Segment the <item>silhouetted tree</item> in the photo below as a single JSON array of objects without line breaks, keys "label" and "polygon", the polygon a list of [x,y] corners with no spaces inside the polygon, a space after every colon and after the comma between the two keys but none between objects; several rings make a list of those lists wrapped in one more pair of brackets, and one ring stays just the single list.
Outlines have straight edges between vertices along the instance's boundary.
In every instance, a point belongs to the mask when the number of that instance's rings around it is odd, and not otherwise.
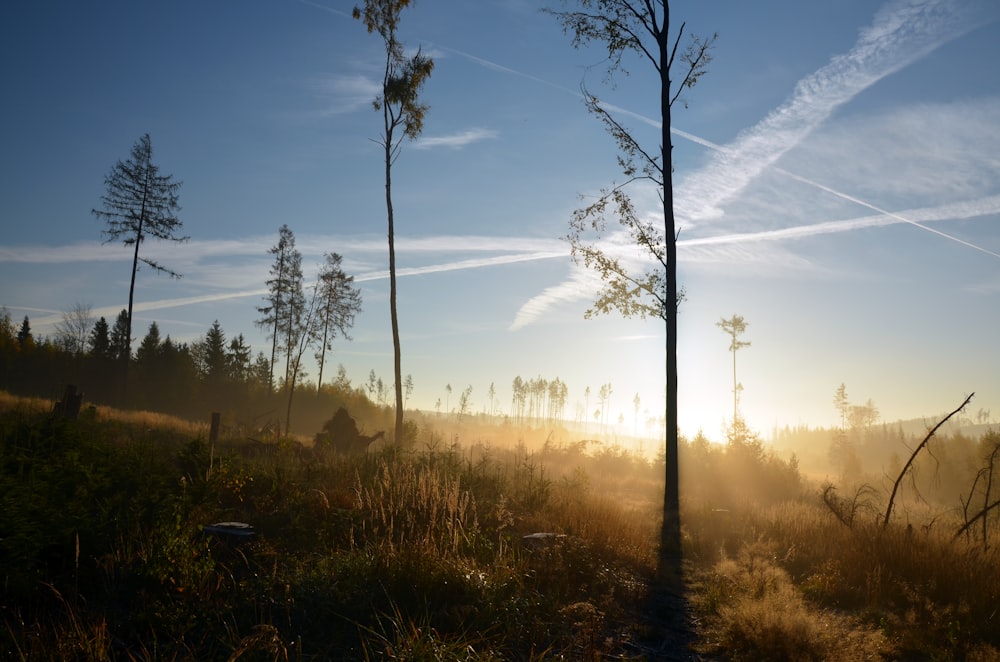
[{"label": "silhouetted tree", "polygon": [[434,62],[419,50],[410,58],[405,57],[403,45],[396,37],[401,11],[410,4],[410,0],[365,0],[363,7],[355,6],[352,13],[355,19],[362,20],[369,33],[377,32],[382,39],[385,49],[385,65],[381,91],[374,101],[374,107],[383,114],[383,132],[379,142],[384,151],[385,185],[388,232],[390,288],[390,312],[394,350],[395,418],[394,441],[401,444],[403,438],[403,418],[401,354],[397,308],[397,295],[394,238],[394,215],[391,192],[391,177],[392,165],[398,156],[404,138],[414,139],[419,136],[428,107],[418,101],[419,92],[433,70]]},{"label": "silhouetted tree", "polygon": [[153,321],[150,325],[146,334],[140,342],[135,353],[135,375],[130,381],[130,405],[155,409],[163,411],[165,406],[160,397],[158,391],[162,389],[163,363],[161,352],[162,341],[157,323]]},{"label": "silhouetted tree", "polygon": [[342,257],[336,253],[328,253],[324,255],[325,261],[320,269],[315,294],[317,299],[316,316],[318,351],[316,358],[318,362],[319,374],[317,381],[317,391],[321,388],[323,371],[327,351],[332,349],[331,342],[338,334],[348,340],[347,330],[353,326],[355,316],[361,309],[361,294],[353,285],[354,278],[346,274],[341,267]]},{"label": "silhouetted tree", "polygon": [[127,310],[123,309],[117,317],[114,325],[111,330],[110,337],[110,348],[111,358],[117,361],[128,361],[130,356],[129,318]]},{"label": "silhouetted tree", "polygon": [[849,402],[846,391],[846,387],[844,383],[841,383],[839,387],[837,388],[833,402],[835,407],[840,415],[841,421],[841,429],[846,431],[849,406]]},{"label": "silhouetted tree", "polygon": [[138,367],[148,366],[156,360],[160,349],[161,341],[160,335],[157,323],[155,321],[150,324],[147,334],[140,343],[137,349],[135,359]]},{"label": "silhouetted tree", "polygon": [[[181,183],[173,181],[172,175],[160,175],[158,167],[152,163],[153,150],[148,132],[135,143],[128,161],[118,161],[105,178],[106,193],[101,198],[103,210],[93,209],[92,213],[107,224],[103,233],[107,243],[121,240],[124,245],[133,247],[133,254],[127,314],[125,357],[131,354],[132,317],[136,276],[140,261],[158,271],[179,279],[179,274],[140,254],[140,245],[148,238],[179,242],[186,241],[189,237],[176,235],[183,225],[175,214],[180,209],[178,194]],[[122,361],[123,384],[127,385],[128,361]]]},{"label": "silhouetted tree", "polygon": [[0,343],[10,344],[16,341],[16,334],[17,328],[9,310],[5,307],[0,307]]},{"label": "silhouetted tree", "polygon": [[18,345],[21,350],[26,350],[34,347],[34,339],[31,330],[29,317],[25,314],[20,328],[16,336],[16,340]]},{"label": "silhouetted tree", "polygon": [[[598,99],[584,88],[586,107],[600,119],[619,146],[618,160],[626,180],[605,190],[596,202],[574,214],[569,237],[573,257],[598,272],[606,284],[588,315],[617,311],[626,316],[658,316],[665,324],[666,419],[664,517],[661,544],[661,569],[672,573],[679,567],[680,547],[677,405],[677,306],[684,293],[678,288],[676,250],[677,231],[673,206],[671,112],[682,91],[695,85],[710,61],[710,49],[715,37],[703,41],[693,37],[688,48],[680,50],[685,24],[672,31],[668,0],[572,0],[580,9],[552,13],[571,36],[574,47],[600,41],[608,50],[608,77],[617,72],[627,73],[622,57],[632,55],[654,67],[659,77],[659,108],[661,119],[658,151],[644,149],[635,136]],[[655,269],[635,275],[615,255],[605,252],[598,243],[587,243],[586,234],[591,230],[601,233],[606,229],[605,212],[609,205],[632,240],[655,261]],[[627,189],[635,182],[652,183],[658,190],[662,204],[662,229],[636,212]],[[682,71],[675,89],[672,76],[679,57]]]},{"label": "silhouetted tree", "polygon": [[325,263],[320,269],[307,306],[292,306],[287,334],[288,344],[288,356],[291,360],[289,373],[286,379],[288,396],[286,414],[286,435],[289,431],[293,395],[298,378],[304,375],[301,361],[306,350],[318,342],[323,344],[325,350],[338,332],[342,337],[349,338],[348,331],[353,325],[355,316],[360,309],[360,294],[353,286],[353,278],[346,275],[340,267],[341,257],[336,254],[327,254]]},{"label": "silhouetted tree", "polygon": [[93,318],[91,314],[91,306],[77,303],[68,311],[63,311],[61,321],[55,325],[55,344],[66,351],[77,356],[83,355],[86,351],[88,334],[93,324]]},{"label": "silhouetted tree", "polygon": [[337,376],[333,383],[333,387],[344,392],[349,392],[351,389],[351,383],[349,378],[348,378],[346,370],[343,364],[338,364],[337,372]]},{"label": "silhouetted tree", "polygon": [[272,375],[272,368],[273,364],[263,352],[258,353],[252,365],[250,375],[250,384],[255,390],[264,391],[266,390],[269,395],[272,391],[270,382]]},{"label": "silhouetted tree", "polygon": [[286,355],[286,382],[288,378],[290,337],[288,333],[296,317],[300,316],[304,305],[304,297],[302,289],[301,254],[296,250],[294,234],[285,223],[279,230],[279,242],[268,251],[275,258],[270,271],[271,278],[265,282],[270,293],[264,298],[268,305],[258,307],[257,311],[263,315],[254,323],[259,327],[266,330],[272,342],[271,363],[268,379],[268,387],[274,391],[274,366],[277,359],[279,346]]},{"label": "silhouetted tree", "polygon": [[634,415],[633,434],[637,437],[637,427],[638,415],[640,407],[641,402],[639,393],[636,391],[633,401],[634,411]]},{"label": "silhouetted tree", "polygon": [[241,384],[246,385],[250,379],[251,373],[252,349],[246,342],[244,335],[240,333],[230,341],[226,355],[226,360],[229,378],[233,381]]},{"label": "silhouetted tree", "polygon": [[404,388],[404,404],[408,401],[409,397],[411,397],[414,386],[413,381],[412,374],[407,374],[403,384]]},{"label": "silhouetted tree", "polygon": [[470,384],[462,393],[460,396],[459,403],[458,417],[460,421],[469,411],[472,405],[471,402],[472,387]]},{"label": "silhouetted tree", "polygon": [[88,339],[88,349],[91,356],[100,359],[111,359],[111,351],[110,330],[106,319],[102,316],[95,323]]},{"label": "silhouetted tree", "polygon": [[748,347],[752,344],[748,341],[741,341],[739,338],[746,332],[747,323],[742,316],[734,314],[730,319],[721,319],[716,325],[730,336],[731,341],[729,349],[733,354],[733,419],[734,423],[739,418],[738,401],[738,397],[741,387],[738,383],[737,379],[736,364],[736,352],[740,349]]},{"label": "silhouetted tree", "polygon": [[230,374],[230,362],[227,349],[225,334],[218,320],[215,320],[202,340],[193,345],[192,352],[201,379],[208,393],[215,393],[224,388],[229,379]]},{"label": "silhouetted tree", "polygon": [[602,385],[599,391],[599,399],[601,415],[601,420],[602,432],[606,424],[607,416],[607,412],[610,402],[610,398],[613,392],[610,382]]}]

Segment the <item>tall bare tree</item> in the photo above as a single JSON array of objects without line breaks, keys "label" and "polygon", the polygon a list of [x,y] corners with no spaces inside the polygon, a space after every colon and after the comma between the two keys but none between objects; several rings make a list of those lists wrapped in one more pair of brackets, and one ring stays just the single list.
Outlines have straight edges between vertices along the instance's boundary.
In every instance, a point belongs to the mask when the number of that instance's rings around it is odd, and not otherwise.
[{"label": "tall bare tree", "polygon": [[716,325],[730,336],[731,341],[729,349],[733,354],[733,424],[735,425],[739,418],[738,399],[739,393],[742,387],[737,381],[736,362],[736,352],[740,349],[748,347],[752,344],[748,341],[743,341],[739,339],[745,332],[748,324],[742,316],[734,314],[730,319],[721,319]]},{"label": "tall bare tree", "polygon": [[403,436],[403,397],[400,343],[396,300],[397,296],[394,237],[394,216],[391,192],[391,169],[405,138],[414,139],[420,135],[428,106],[419,102],[419,92],[434,68],[433,60],[419,50],[411,57],[405,57],[403,45],[397,38],[397,31],[402,10],[410,5],[410,0],[365,0],[363,7],[354,6],[353,17],[363,22],[369,33],[378,33],[385,45],[385,64],[381,92],[373,102],[374,109],[383,113],[383,133],[378,142],[384,150],[385,184],[388,232],[390,287],[390,310],[394,352],[395,403],[395,441],[401,443]]},{"label": "tall bare tree", "polygon": [[[678,287],[676,263],[677,230],[673,206],[671,111],[684,89],[694,86],[710,62],[710,50],[716,36],[703,40],[692,36],[684,50],[680,49],[686,26],[672,27],[668,0],[562,0],[570,9],[552,12],[577,48],[598,41],[607,49],[607,74],[628,73],[626,55],[652,66],[659,76],[660,141],[657,150],[643,147],[625,125],[621,123],[599,99],[583,88],[587,108],[600,119],[619,147],[618,161],[626,180],[604,190],[596,202],[575,212],[568,237],[574,259],[599,273],[605,284],[588,316],[616,310],[624,316],[654,316],[663,320],[665,327],[666,418],[664,516],[661,544],[661,568],[677,568],[680,557],[680,540],[677,405],[677,306],[683,294]],[[636,273],[616,256],[588,241],[589,231],[603,232],[606,228],[605,212],[613,213],[635,244],[648,254],[654,266],[648,271]],[[658,190],[662,204],[662,227],[642,219],[630,199],[629,188],[635,183],[650,183]]]},{"label": "tall bare tree", "polygon": [[140,255],[141,244],[148,238],[182,242],[190,237],[177,235],[183,224],[175,214],[180,210],[178,192],[182,182],[174,182],[171,175],[160,175],[158,166],[152,163],[153,152],[148,132],[134,144],[128,161],[118,161],[105,178],[106,193],[101,198],[103,210],[93,209],[92,214],[107,224],[103,233],[107,243],[121,241],[124,245],[133,247],[133,253],[127,317],[127,332],[125,338],[125,359],[122,363],[123,388],[127,394],[128,358],[131,354],[132,320],[136,276],[140,261],[158,272],[165,273],[174,278],[180,278],[180,274],[151,259]]}]

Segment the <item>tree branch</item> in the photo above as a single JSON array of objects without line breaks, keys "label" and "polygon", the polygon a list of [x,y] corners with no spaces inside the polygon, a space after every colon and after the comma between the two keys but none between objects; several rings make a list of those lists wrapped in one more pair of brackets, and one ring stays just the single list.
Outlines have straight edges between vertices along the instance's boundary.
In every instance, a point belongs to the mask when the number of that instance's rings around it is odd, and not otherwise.
[{"label": "tree branch", "polygon": [[890,519],[894,504],[894,500],[901,482],[910,469],[917,455],[926,445],[939,428],[953,416],[963,410],[971,400],[975,393],[971,393],[963,402],[960,406],[946,416],[930,430],[921,443],[916,447],[898,476],[895,482],[889,498],[887,508],[882,525],[883,529],[887,528]]}]

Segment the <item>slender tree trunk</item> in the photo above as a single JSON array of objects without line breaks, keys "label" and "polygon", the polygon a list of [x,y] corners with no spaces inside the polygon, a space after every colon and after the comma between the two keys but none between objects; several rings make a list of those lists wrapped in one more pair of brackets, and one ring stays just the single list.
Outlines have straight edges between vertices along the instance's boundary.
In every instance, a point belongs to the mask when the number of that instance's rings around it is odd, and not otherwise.
[{"label": "slender tree trunk", "polygon": [[391,175],[392,151],[391,134],[387,133],[385,146],[386,170],[385,174],[386,188],[386,198],[388,231],[390,290],[390,309],[394,354],[395,412],[395,426],[394,439],[396,444],[401,444],[403,433],[403,412],[401,374],[401,352],[397,308],[397,292],[394,243],[394,218],[391,194]]},{"label": "slender tree trunk", "polygon": [[274,323],[272,337],[272,348],[270,364],[268,385],[269,387],[269,394],[274,392],[274,384],[273,379],[274,367],[276,360],[276,351],[278,340],[280,318],[281,288],[281,283],[284,278],[284,252],[279,255],[279,270],[276,276],[278,284],[278,289],[274,294],[273,305]]},{"label": "slender tree trunk", "polygon": [[324,323],[321,351],[318,368],[319,370],[317,381],[317,393],[321,393],[322,379],[325,361],[325,355],[328,339],[329,320]]},{"label": "slender tree trunk", "polygon": [[129,401],[128,373],[131,354],[132,323],[133,315],[134,290],[138,265],[139,248],[142,240],[143,222],[145,218],[146,194],[144,190],[142,205],[136,233],[129,296],[127,318],[127,331],[125,341],[125,355],[122,361],[121,389],[126,407]]},{"label": "slender tree trunk", "polygon": [[665,360],[666,392],[665,412],[666,416],[665,479],[662,534],[660,555],[662,577],[666,579],[675,573],[679,577],[681,553],[681,532],[679,512],[678,425],[677,315],[677,292],[676,228],[673,205],[671,115],[671,92],[669,43],[670,37],[669,4],[663,3],[664,15],[662,32],[657,36],[661,81],[661,143],[663,174],[663,204],[666,274],[665,328],[666,334]]},{"label": "slender tree trunk", "polygon": [[736,358],[736,338],[734,333],[733,342],[733,380],[734,388],[733,386],[734,400],[734,412],[733,421],[734,427],[738,417],[738,394],[737,381]]}]

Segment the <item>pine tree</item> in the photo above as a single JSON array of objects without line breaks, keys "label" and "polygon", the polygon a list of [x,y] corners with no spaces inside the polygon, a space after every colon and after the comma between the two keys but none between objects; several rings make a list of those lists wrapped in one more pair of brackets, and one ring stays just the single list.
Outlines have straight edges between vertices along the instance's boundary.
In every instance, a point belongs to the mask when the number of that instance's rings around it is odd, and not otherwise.
[{"label": "pine tree", "polygon": [[94,325],[88,340],[88,348],[91,356],[100,359],[108,359],[112,358],[111,351],[110,328],[106,320],[102,315]]},{"label": "pine tree", "polygon": [[119,314],[111,331],[110,336],[110,352],[111,358],[117,361],[126,362],[130,357],[129,319],[127,310],[123,309]]},{"label": "pine tree", "polygon": [[20,329],[17,334],[16,338],[19,348],[23,350],[29,349],[34,346],[34,339],[30,327],[29,317],[25,314]]},{"label": "pine tree", "polygon": [[[182,242],[189,238],[176,235],[183,223],[174,215],[179,210],[178,193],[181,183],[174,182],[171,175],[160,175],[158,167],[152,163],[152,150],[150,137],[147,132],[134,144],[128,161],[118,161],[105,178],[106,193],[101,198],[103,210],[92,209],[93,216],[106,222],[105,243],[122,241],[123,245],[133,247],[133,252],[124,349],[121,353],[125,358],[130,357],[135,283],[140,261],[158,272],[163,272],[178,279],[179,274],[140,254],[141,244],[149,238]],[[122,360],[122,383],[127,386],[128,360]]]}]

